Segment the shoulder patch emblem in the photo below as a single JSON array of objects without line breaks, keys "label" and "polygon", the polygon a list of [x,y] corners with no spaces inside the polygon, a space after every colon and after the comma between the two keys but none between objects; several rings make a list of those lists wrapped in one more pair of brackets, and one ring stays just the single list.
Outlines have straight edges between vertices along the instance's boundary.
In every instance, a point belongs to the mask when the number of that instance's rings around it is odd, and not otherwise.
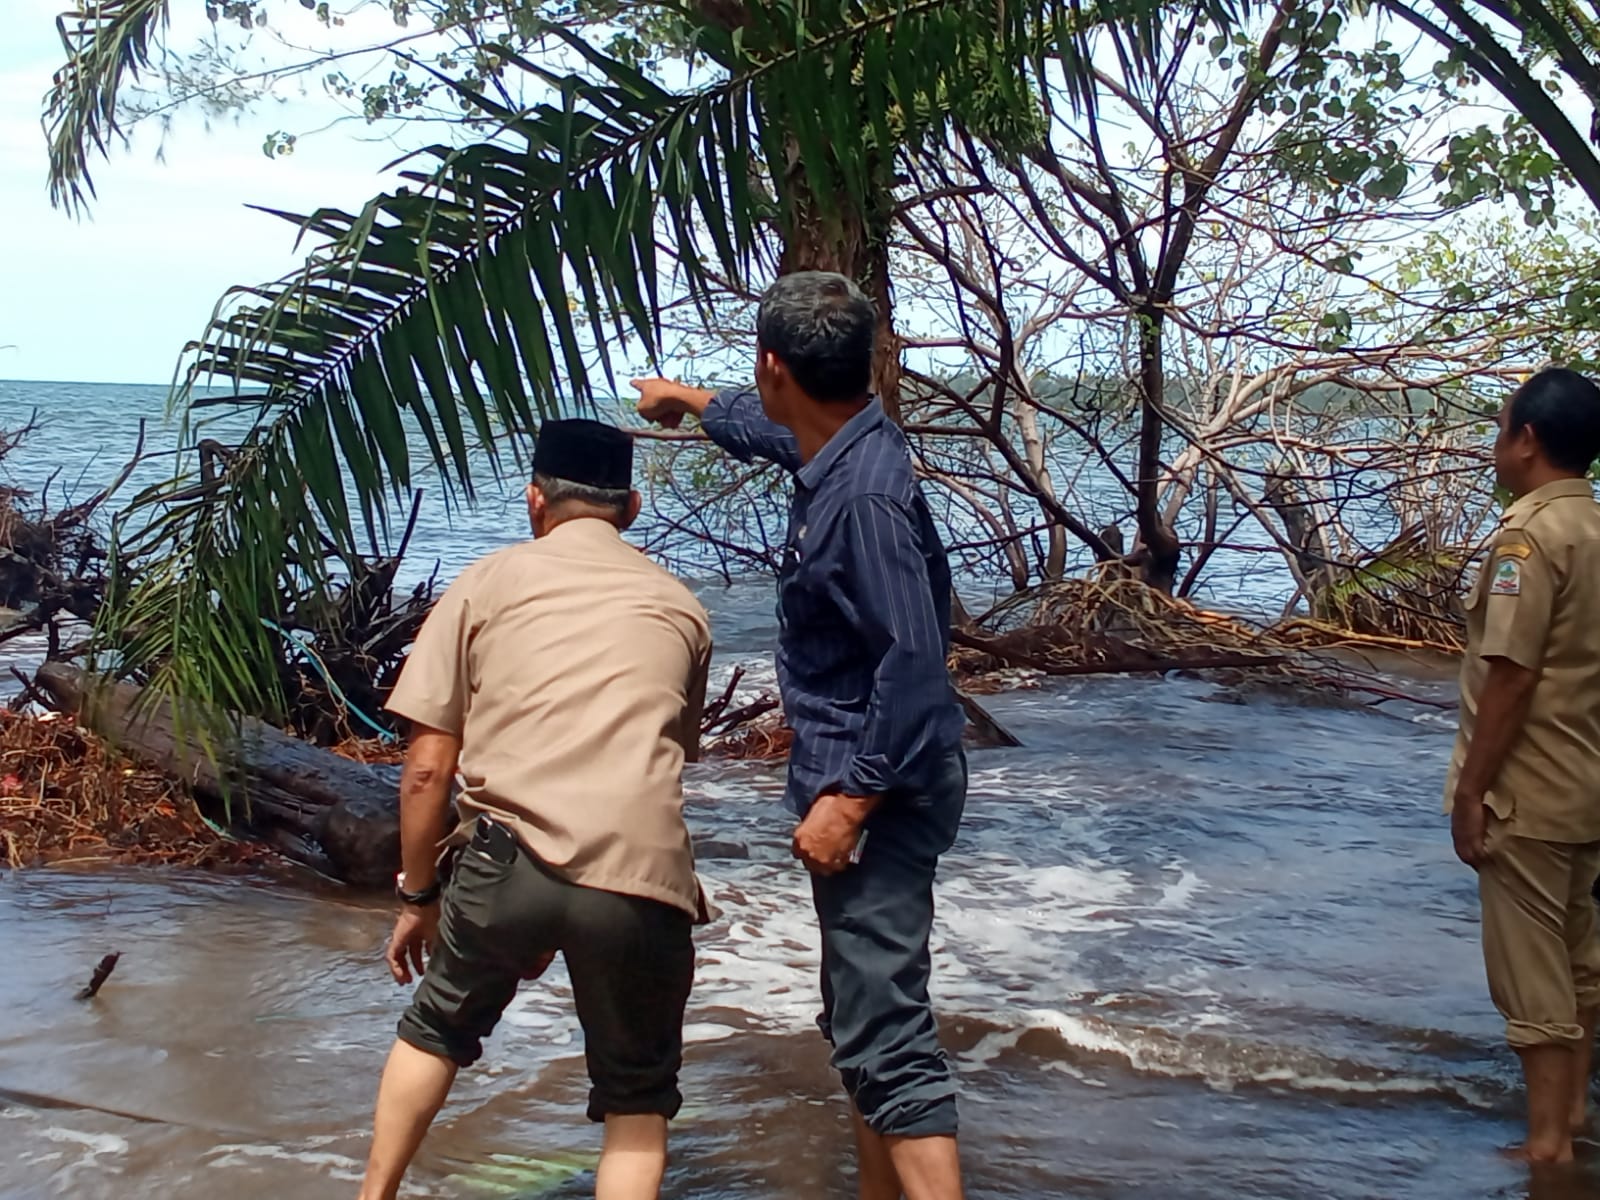
[{"label": "shoulder patch emblem", "polygon": [[1520,594],[1520,579],[1521,563],[1519,559],[1511,557],[1497,559],[1494,565],[1490,590],[1491,595],[1500,595],[1515,596]]},{"label": "shoulder patch emblem", "polygon": [[1531,556],[1532,552],[1531,546],[1519,543],[1508,543],[1495,547],[1494,553],[1497,558],[1508,558],[1525,559]]}]

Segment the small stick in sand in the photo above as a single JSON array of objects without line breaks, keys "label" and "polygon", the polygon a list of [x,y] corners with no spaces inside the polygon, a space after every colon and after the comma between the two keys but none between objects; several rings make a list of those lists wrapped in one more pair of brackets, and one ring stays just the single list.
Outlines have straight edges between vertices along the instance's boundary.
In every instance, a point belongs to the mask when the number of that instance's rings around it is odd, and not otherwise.
[{"label": "small stick in sand", "polygon": [[94,998],[112,973],[120,957],[120,953],[112,953],[103,957],[95,969],[87,986],[79,992],[76,998],[80,1001],[86,1001]]}]

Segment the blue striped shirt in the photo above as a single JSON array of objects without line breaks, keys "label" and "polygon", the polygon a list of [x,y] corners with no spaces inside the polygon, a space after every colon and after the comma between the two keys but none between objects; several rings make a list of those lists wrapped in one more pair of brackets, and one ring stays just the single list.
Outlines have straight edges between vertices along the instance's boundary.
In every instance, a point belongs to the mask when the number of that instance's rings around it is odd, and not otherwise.
[{"label": "blue striped shirt", "polygon": [[778,581],[778,675],[785,711],[794,734],[786,802],[801,815],[825,792],[872,796],[924,787],[959,746],[965,722],[947,670],[951,583],[946,554],[915,476],[904,436],[875,401],[848,422],[809,463],[802,463],[794,436],[766,416],[755,391],[725,391],[710,402],[702,426],[713,441],[744,462],[760,457],[782,465],[796,478],[786,545]]}]

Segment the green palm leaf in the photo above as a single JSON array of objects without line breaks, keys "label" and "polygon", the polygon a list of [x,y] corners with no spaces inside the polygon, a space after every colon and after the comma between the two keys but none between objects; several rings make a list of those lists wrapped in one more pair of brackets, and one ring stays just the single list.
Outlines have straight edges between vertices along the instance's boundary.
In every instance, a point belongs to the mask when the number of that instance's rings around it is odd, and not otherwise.
[{"label": "green palm leaf", "polygon": [[83,0],[79,7],[57,17],[57,27],[66,57],[45,100],[44,126],[50,149],[50,195],[52,204],[78,213],[84,210],[94,190],[88,167],[92,152],[104,155],[119,132],[115,115],[119,88],[150,67],[151,54],[168,22],[168,0]]}]

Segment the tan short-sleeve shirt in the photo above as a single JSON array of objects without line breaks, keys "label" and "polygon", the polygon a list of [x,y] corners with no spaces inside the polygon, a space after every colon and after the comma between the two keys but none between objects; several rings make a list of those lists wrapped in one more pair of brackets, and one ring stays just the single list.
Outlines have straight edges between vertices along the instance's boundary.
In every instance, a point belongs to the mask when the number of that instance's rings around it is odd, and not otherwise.
[{"label": "tan short-sleeve shirt", "polygon": [[1477,702],[1492,659],[1503,658],[1539,674],[1525,726],[1485,801],[1520,836],[1573,844],[1600,840],[1600,511],[1587,480],[1563,480],[1540,488],[1509,506],[1466,603],[1467,647],[1461,674],[1460,727],[1445,793],[1449,809],[1476,720]]},{"label": "tan short-sleeve shirt", "polygon": [[622,539],[613,524],[580,518],[558,525],[543,537],[495,553],[467,568],[442,596],[420,633],[388,705],[397,715],[461,737],[462,807],[489,813],[513,828],[530,851],[557,873],[579,885],[654,899],[701,917],[703,909],[682,809],[681,768],[696,757],[711,643],[707,613],[684,585]]}]

